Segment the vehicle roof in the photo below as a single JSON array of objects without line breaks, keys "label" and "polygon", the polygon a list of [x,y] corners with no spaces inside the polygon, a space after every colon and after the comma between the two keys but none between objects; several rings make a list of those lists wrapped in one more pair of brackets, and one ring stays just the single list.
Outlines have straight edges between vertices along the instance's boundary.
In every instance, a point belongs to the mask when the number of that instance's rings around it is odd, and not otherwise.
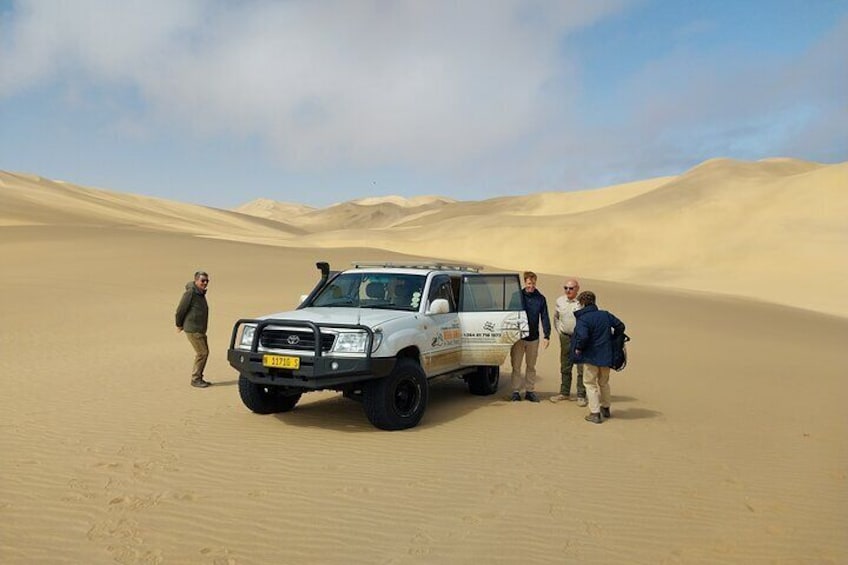
[{"label": "vehicle roof", "polygon": [[343,272],[366,272],[406,274],[425,274],[433,272],[456,273],[477,273],[481,271],[483,267],[477,265],[435,262],[412,262],[404,263],[403,262],[353,262],[353,269],[348,269]]},{"label": "vehicle roof", "polygon": [[341,273],[360,273],[375,274],[379,273],[390,274],[416,275],[425,276],[430,273],[468,274],[470,271],[465,271],[442,269],[438,269],[419,267],[369,267],[367,268],[357,268],[347,269]]}]

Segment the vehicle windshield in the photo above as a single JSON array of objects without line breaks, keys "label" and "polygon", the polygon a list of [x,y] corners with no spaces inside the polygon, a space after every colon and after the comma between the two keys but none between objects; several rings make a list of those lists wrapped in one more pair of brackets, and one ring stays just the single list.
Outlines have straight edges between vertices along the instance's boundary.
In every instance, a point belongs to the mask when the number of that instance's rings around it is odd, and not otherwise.
[{"label": "vehicle windshield", "polygon": [[387,273],[345,273],[336,277],[315,296],[310,305],[314,307],[352,307],[414,311],[418,311],[426,278],[424,275],[414,275]]}]

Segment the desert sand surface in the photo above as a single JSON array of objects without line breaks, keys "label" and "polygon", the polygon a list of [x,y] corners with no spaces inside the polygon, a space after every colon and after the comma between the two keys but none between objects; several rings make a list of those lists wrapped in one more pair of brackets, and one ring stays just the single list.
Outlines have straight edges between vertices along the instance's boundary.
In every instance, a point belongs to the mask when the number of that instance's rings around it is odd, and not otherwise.
[{"label": "desert sand surface", "polygon": [[[843,354],[848,330],[843,281],[846,267],[846,167],[782,160],[757,163],[711,161],[676,178],[647,181],[589,196],[545,194],[479,203],[423,200],[426,210],[377,199],[358,204],[395,217],[381,228],[363,227],[361,213],[331,214],[332,222],[290,222],[59,183],[31,175],[0,173],[0,428],[0,563],[848,563],[848,420],[843,406],[848,388]],[[555,340],[539,357],[541,404],[505,401],[507,378],[495,397],[472,397],[459,379],[433,383],[429,407],[419,427],[401,432],[382,432],[369,425],[360,405],[331,392],[308,393],[290,414],[258,417],[243,407],[225,353],[234,320],[292,308],[317,279],[316,260],[342,268],[354,260],[403,259],[403,254],[477,262],[493,269],[537,270],[540,290],[553,302],[565,276],[575,276],[628,325],[630,364],[612,377],[612,418],[600,426],[584,423],[585,408],[545,400],[559,388],[559,347]],[[184,285],[198,267],[211,273],[209,390],[189,387],[192,351],[173,326],[173,312]],[[292,216],[322,212],[292,208]]]}]

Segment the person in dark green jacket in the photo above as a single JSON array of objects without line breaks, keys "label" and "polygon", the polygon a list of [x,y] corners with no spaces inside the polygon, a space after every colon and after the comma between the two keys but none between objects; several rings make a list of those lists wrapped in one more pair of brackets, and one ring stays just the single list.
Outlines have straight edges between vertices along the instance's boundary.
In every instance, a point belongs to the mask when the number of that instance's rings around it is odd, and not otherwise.
[{"label": "person in dark green jacket", "polygon": [[176,309],[175,320],[178,333],[184,331],[196,354],[191,379],[191,386],[202,388],[208,387],[212,384],[205,380],[203,374],[209,355],[207,336],[209,310],[206,295],[209,282],[209,275],[203,271],[196,271],[193,282],[186,283],[184,293]]}]

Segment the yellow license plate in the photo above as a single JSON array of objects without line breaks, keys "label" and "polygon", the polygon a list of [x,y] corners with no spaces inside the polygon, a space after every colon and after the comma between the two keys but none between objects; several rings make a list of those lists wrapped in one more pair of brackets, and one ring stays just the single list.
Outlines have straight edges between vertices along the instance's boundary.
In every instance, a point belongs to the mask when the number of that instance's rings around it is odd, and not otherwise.
[{"label": "yellow license plate", "polygon": [[263,365],[267,367],[299,370],[300,365],[300,361],[299,357],[272,355],[267,354],[263,356]]}]

